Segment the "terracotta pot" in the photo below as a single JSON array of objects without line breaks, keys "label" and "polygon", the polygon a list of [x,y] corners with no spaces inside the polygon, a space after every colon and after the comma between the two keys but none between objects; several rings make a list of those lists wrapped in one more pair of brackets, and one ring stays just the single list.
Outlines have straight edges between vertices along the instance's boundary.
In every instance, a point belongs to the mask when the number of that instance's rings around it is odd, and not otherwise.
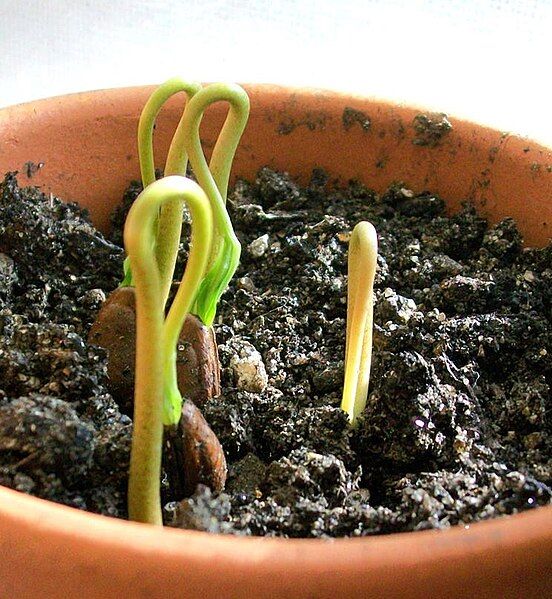
[{"label": "terracotta pot", "polygon": [[[235,538],[156,528],[92,515],[0,488],[0,597],[102,597],[285,598],[388,597],[542,597],[551,592],[552,544],[552,506],[463,528],[334,541]],[[305,183],[313,166],[321,166],[338,179],[358,178],[380,191],[399,178],[416,190],[429,189],[448,199],[453,210],[463,199],[472,199],[493,221],[509,215],[517,220],[528,244],[543,245],[552,234],[552,152],[536,143],[452,118],[453,129],[433,145],[418,145],[413,120],[420,110],[336,93],[265,86],[248,86],[252,106],[251,119],[238,153],[234,175],[252,177],[262,164],[287,170]],[[90,209],[96,224],[105,228],[111,210],[130,179],[138,177],[135,135],[138,115],[152,88],[136,88],[78,94],[0,110],[0,171],[20,169],[20,183],[36,184],[68,200],[78,200]],[[162,114],[156,140],[159,157],[165,152],[181,107],[176,98]],[[223,118],[223,106],[213,108],[202,132],[208,149]],[[29,181],[23,164],[30,160],[44,165]]]}]

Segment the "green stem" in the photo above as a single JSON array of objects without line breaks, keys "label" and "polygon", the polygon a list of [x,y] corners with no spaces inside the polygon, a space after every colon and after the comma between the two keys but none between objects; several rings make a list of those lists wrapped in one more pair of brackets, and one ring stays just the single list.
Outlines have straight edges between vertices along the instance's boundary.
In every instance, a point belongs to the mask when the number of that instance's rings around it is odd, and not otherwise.
[{"label": "green stem", "polygon": [[[185,81],[179,78],[171,78],[159,86],[152,94],[144,106],[139,120],[138,131],[138,149],[142,181],[144,188],[155,181],[155,172],[153,146],[153,132],[155,120],[164,104],[176,93],[185,92],[189,101],[202,87],[199,83]],[[185,176],[187,164],[187,155],[182,150],[182,144],[175,144],[176,132],[169,151],[165,169],[169,168],[175,172],[167,172],[163,174],[179,174]],[[176,131],[181,128],[181,120]]]},{"label": "green stem", "polygon": [[348,414],[350,422],[355,425],[358,417],[366,405],[370,375],[372,347],[373,313],[373,289],[377,260],[377,234],[371,222],[363,221],[356,225],[352,234],[349,247],[348,279],[347,322],[344,387],[341,407]]},{"label": "green stem", "polygon": [[[143,187],[145,188],[155,181],[155,171],[153,147],[153,131],[156,118],[162,107],[170,97],[180,92],[185,92],[189,101],[202,87],[199,83],[185,81],[178,78],[172,78],[160,85],[149,98],[142,112],[138,127],[138,149]],[[161,276],[161,296],[165,304],[169,294],[179,247],[182,225],[182,206],[179,201],[165,203],[161,209],[158,219],[157,232],[156,254]],[[164,171],[164,175],[186,175],[188,159],[186,152],[182,150],[181,132],[182,128],[182,117],[170,146]]]},{"label": "green stem", "polygon": [[[186,147],[195,176],[209,198],[213,209],[215,232],[215,240],[209,262],[209,270],[201,285],[193,310],[207,326],[212,325],[215,317],[217,304],[238,266],[241,250],[240,244],[234,232],[226,207],[226,197],[230,172],[236,149],[248,119],[249,111],[249,99],[245,91],[238,85],[217,83],[210,85],[199,91],[188,103],[181,123],[183,130],[182,140]],[[212,154],[210,165],[208,166],[201,144],[199,128],[204,111],[212,104],[219,101],[229,102],[230,109]]]},{"label": "green stem", "polygon": [[[136,287],[136,309],[137,327],[134,420],[130,466],[128,499],[130,519],[162,525],[160,490],[164,403],[166,388],[164,377],[168,374],[175,377],[172,384],[176,386],[176,371],[167,367],[168,361],[174,361],[176,344],[179,332],[175,330],[184,319],[205,271],[212,240],[212,216],[210,204],[202,189],[195,183],[181,176],[169,176],[150,184],[135,201],[128,215],[124,230],[125,246],[130,259]],[[181,205],[186,201],[192,215],[192,233],[190,251],[185,273],[170,321],[164,322],[164,305],[160,298],[161,274],[154,252],[155,248],[159,210],[165,202],[177,202]],[[181,402],[179,393],[177,400]]]},{"label": "green stem", "polygon": [[230,103],[230,109],[212,153],[209,164],[209,168],[223,200],[226,204],[230,173],[236,150],[248,120],[250,105],[248,95],[240,86],[233,84],[212,84],[205,90],[205,94],[202,100],[205,106],[204,110],[209,105],[217,101],[225,100]]},{"label": "green stem", "polygon": [[166,358],[165,393],[164,414],[163,419],[165,425],[177,424],[180,420],[182,400],[178,386],[176,367],[177,347],[181,330],[185,320],[191,309],[207,267],[209,253],[211,248],[213,231],[212,224],[212,210],[209,202],[209,220],[205,219],[193,221],[192,238],[191,242],[194,249],[199,243],[195,239],[201,239],[202,253],[190,251],[184,274],[175,297],[165,320],[163,328],[163,351]]}]

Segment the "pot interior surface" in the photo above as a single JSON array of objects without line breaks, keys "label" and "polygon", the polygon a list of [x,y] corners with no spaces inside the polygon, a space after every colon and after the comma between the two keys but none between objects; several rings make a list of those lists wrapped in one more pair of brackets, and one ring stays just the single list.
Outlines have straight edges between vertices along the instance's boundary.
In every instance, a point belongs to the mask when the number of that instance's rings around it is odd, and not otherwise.
[{"label": "pot interior surface", "polygon": [[[552,153],[550,149],[507,133],[415,108],[321,90],[296,90],[266,85],[246,85],[251,98],[251,117],[236,156],[232,177],[253,178],[261,165],[284,170],[306,184],[314,167],[324,168],[331,177],[343,181],[357,179],[381,193],[393,181],[402,181],[415,191],[428,190],[443,197],[454,211],[466,200],[474,202],[482,213],[494,221],[509,215],[517,221],[527,245],[544,245],[552,234]],[[74,200],[90,208],[96,225],[105,229],[113,205],[119,201],[130,179],[139,179],[139,170],[136,143],[136,128],[140,111],[153,88],[143,87],[71,95],[0,110],[0,171],[19,170],[21,183],[37,185],[67,200]],[[174,97],[160,114],[155,132],[156,162],[160,167],[182,110],[183,98]],[[211,107],[202,127],[202,136],[207,155],[213,145],[226,112],[226,106],[219,104]],[[29,161],[42,166],[37,170],[29,167]]]}]

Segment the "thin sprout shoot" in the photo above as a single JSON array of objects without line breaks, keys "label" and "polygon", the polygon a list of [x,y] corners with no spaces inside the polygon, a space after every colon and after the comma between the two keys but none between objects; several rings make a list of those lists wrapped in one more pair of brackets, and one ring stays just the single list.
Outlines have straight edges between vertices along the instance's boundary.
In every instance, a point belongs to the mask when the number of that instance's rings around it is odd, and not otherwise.
[{"label": "thin sprout shoot", "polygon": [[[199,291],[193,311],[207,326],[211,326],[215,318],[218,301],[226,289],[239,264],[241,246],[234,232],[226,207],[226,197],[231,167],[236,149],[248,119],[249,111],[249,100],[245,91],[238,85],[221,83],[209,85],[198,92],[188,103],[182,121],[183,138],[195,176],[211,202],[214,217],[215,237],[209,263],[209,269]],[[208,166],[201,144],[199,129],[204,112],[210,105],[220,101],[229,102],[230,109],[212,154],[211,162]]]},{"label": "thin sprout shoot", "polygon": [[[212,213],[210,203],[202,189],[195,182],[180,176],[169,176],[150,184],[135,201],[126,220],[124,238],[132,269],[136,291],[136,326],[137,330],[134,419],[129,481],[129,515],[131,519],[161,525],[160,483],[163,425],[178,422],[181,412],[182,401],[176,379],[176,345],[182,325],[189,311],[205,272],[212,241]],[[162,276],[155,254],[155,245],[159,210],[165,202],[187,203],[192,217],[192,227],[190,251],[183,279],[166,320],[164,316],[164,303],[161,296]]]},{"label": "thin sprout shoot", "polygon": [[[183,91],[187,97],[187,103],[201,88],[201,84],[194,82],[188,82],[178,78],[171,78],[159,86],[149,98],[141,114],[138,127],[138,149],[142,181],[144,189],[155,181],[155,171],[153,149],[153,133],[155,121],[162,107],[172,96]],[[156,254],[161,276],[161,296],[165,304],[169,294],[176,262],[182,227],[182,206],[179,201],[165,202],[160,211],[157,222],[156,245]],[[181,128],[179,123],[171,144],[164,170],[164,175],[186,175],[188,157],[182,146],[179,132]],[[129,280],[132,284],[132,275],[129,268],[130,277],[125,275],[125,281]]]},{"label": "thin sprout shoot", "polygon": [[341,407],[348,414],[350,423],[354,426],[360,413],[365,409],[369,386],[372,346],[373,316],[373,287],[377,261],[377,232],[371,223],[364,221],[355,226],[350,240],[348,264],[348,291],[344,389]]},{"label": "thin sprout shoot", "polygon": [[[214,216],[215,237],[209,261],[209,269],[202,283],[193,312],[209,327],[214,321],[217,305],[239,263],[241,248],[234,231],[225,206],[232,161],[249,116],[249,97],[239,85],[218,83],[202,88],[198,83],[191,83],[175,78],[164,83],[152,94],[141,115],[138,132],[138,142],[142,179],[144,188],[155,180],[153,153],[153,130],[155,119],[164,103],[174,94],[184,91],[189,98],[171,143],[165,167],[165,175],[185,175],[189,155],[196,177],[210,200]],[[162,279],[162,298],[167,300],[173,275],[181,232],[182,212],[178,202],[166,202],[159,215],[156,243],[156,253]],[[220,101],[229,102],[230,109],[216,143],[208,166],[202,149],[199,130],[204,111],[212,104]],[[122,285],[132,285],[132,273],[127,260],[125,264],[125,276]]]}]

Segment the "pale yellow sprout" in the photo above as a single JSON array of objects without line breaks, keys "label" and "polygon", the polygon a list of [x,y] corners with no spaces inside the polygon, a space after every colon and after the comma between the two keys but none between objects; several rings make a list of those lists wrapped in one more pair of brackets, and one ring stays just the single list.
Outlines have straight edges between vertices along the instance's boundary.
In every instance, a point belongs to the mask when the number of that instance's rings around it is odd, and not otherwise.
[{"label": "pale yellow sprout", "polygon": [[366,404],[369,384],[372,348],[373,312],[373,288],[377,259],[377,232],[371,223],[364,221],[357,224],[353,230],[349,246],[348,273],[347,321],[344,388],[341,407],[348,414],[350,422],[354,426],[359,415],[363,411]]}]

